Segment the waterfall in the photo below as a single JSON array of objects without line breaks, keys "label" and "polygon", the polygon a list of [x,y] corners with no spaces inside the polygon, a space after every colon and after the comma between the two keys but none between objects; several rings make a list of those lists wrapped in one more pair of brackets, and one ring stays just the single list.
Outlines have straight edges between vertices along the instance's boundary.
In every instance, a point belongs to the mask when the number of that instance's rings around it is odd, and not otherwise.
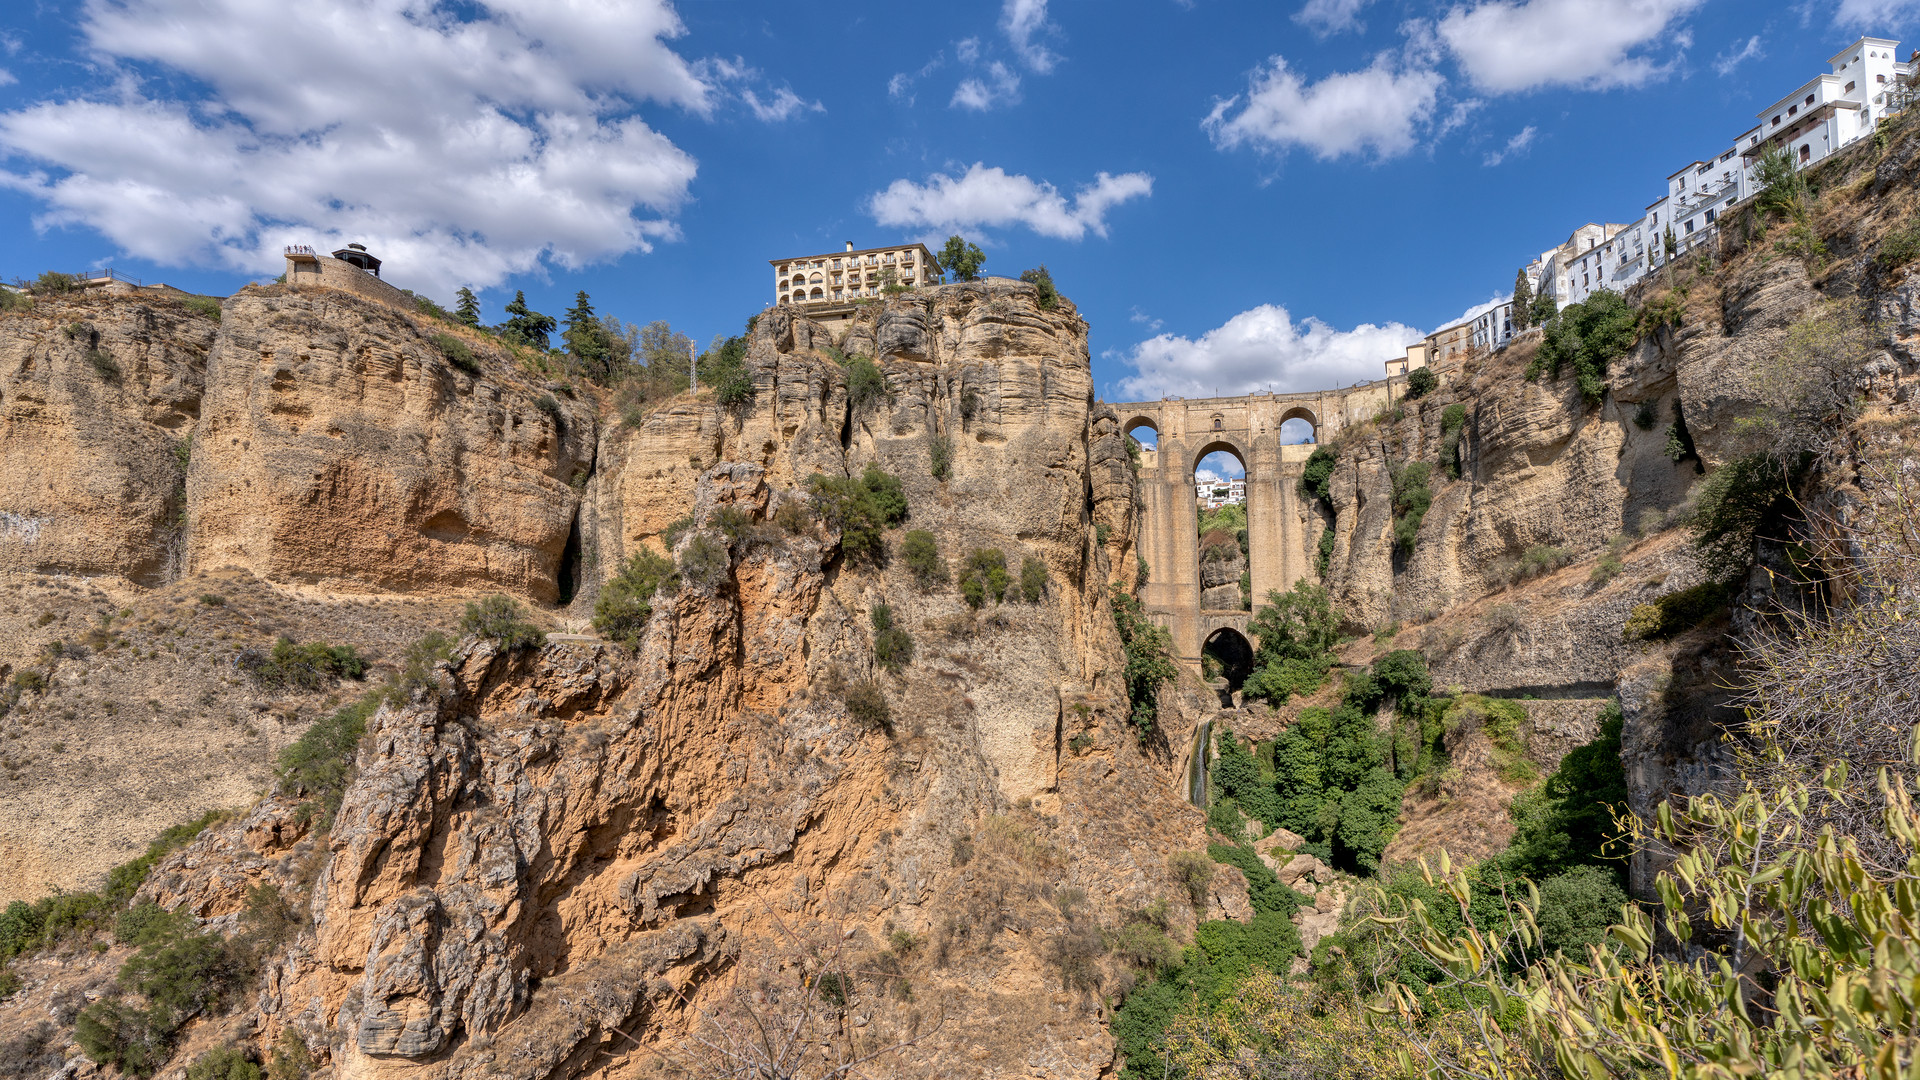
[{"label": "waterfall", "polygon": [[1204,810],[1209,806],[1209,764],[1211,741],[1211,718],[1200,720],[1197,725],[1190,757],[1187,785],[1187,797],[1192,804]]}]

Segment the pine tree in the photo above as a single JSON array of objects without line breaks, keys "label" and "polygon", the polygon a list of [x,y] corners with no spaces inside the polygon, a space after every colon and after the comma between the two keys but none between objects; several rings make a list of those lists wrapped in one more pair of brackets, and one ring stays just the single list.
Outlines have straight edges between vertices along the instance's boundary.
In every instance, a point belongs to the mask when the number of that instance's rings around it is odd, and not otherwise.
[{"label": "pine tree", "polygon": [[594,312],[587,292],[582,290],[577,293],[575,305],[566,312],[566,329],[562,336],[568,351],[581,367],[589,379],[604,386],[610,379],[612,344],[608,339],[604,326]]},{"label": "pine tree", "polygon": [[1517,273],[1511,301],[1514,321],[1516,329],[1525,329],[1531,325],[1532,289],[1525,270],[1521,269]]},{"label": "pine tree", "polygon": [[549,336],[557,325],[553,317],[531,310],[526,304],[523,290],[517,290],[514,301],[504,307],[509,318],[501,328],[502,335],[510,341],[544,351],[549,348]]},{"label": "pine tree", "polygon": [[461,323],[477,328],[480,324],[480,306],[476,296],[469,287],[463,286],[457,292],[458,303],[456,309],[456,316]]}]

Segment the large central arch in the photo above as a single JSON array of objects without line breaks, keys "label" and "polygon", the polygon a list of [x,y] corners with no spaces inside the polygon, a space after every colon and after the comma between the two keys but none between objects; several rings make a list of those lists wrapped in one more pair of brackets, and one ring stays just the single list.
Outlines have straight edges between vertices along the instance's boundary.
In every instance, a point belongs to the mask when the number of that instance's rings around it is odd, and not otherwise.
[{"label": "large central arch", "polygon": [[[1254,606],[1259,608],[1269,591],[1284,591],[1311,572],[1320,523],[1298,491],[1301,472],[1316,443],[1325,443],[1349,425],[1374,416],[1400,395],[1395,386],[1405,378],[1339,390],[1305,394],[1257,394],[1243,397],[1116,404],[1124,432],[1147,426],[1156,432],[1156,447],[1141,454],[1140,480],[1142,501],[1138,550],[1148,565],[1148,578],[1140,597],[1150,616],[1170,630],[1176,654],[1195,672],[1200,671],[1202,643],[1221,628],[1231,627],[1244,635],[1249,620],[1246,612],[1202,611],[1194,469],[1206,454],[1224,450],[1237,456],[1246,467],[1248,559]],[[1313,427],[1314,443],[1282,445],[1281,425],[1291,419],[1302,419]]]}]

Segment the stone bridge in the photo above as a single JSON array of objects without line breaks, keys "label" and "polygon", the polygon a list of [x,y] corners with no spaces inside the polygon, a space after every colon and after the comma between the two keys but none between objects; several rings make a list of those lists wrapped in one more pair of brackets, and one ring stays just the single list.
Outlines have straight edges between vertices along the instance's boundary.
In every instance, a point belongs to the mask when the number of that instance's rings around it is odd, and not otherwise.
[{"label": "stone bridge", "polygon": [[1169,629],[1179,660],[1198,672],[1203,643],[1227,629],[1246,636],[1250,612],[1201,609],[1195,470],[1199,460],[1219,450],[1237,457],[1245,469],[1248,528],[1248,560],[1253,598],[1258,605],[1270,590],[1288,591],[1298,579],[1313,577],[1313,552],[1321,527],[1317,513],[1299,493],[1299,481],[1314,444],[1281,445],[1281,426],[1289,420],[1302,419],[1313,428],[1315,442],[1327,442],[1347,428],[1374,417],[1405,395],[1403,375],[1338,390],[1286,394],[1264,393],[1232,398],[1181,399],[1113,404],[1127,433],[1148,427],[1157,434],[1157,447],[1143,451],[1140,474],[1143,503],[1138,549],[1148,565],[1148,581],[1140,597],[1153,620]]}]

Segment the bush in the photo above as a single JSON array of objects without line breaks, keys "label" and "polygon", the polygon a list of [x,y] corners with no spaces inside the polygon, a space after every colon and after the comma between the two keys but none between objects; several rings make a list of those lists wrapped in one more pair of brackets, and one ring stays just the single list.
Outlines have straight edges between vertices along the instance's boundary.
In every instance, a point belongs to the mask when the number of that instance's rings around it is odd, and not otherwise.
[{"label": "bush", "polygon": [[1882,272],[1899,268],[1920,256],[1920,224],[1910,224],[1905,227],[1890,232],[1882,240],[1874,261]]},{"label": "bush", "polygon": [[172,912],[151,901],[134,905],[119,915],[114,924],[114,938],[118,943],[143,946],[192,931],[197,928],[193,917],[184,910],[178,913]]},{"label": "bush", "polygon": [[84,1008],[75,1019],[74,1039],[86,1056],[97,1064],[115,1067],[127,1075],[144,1078],[152,1075],[171,1054],[170,1042],[155,1029],[147,1012],[113,998],[106,998]]},{"label": "bush", "polygon": [[53,295],[71,292],[80,287],[80,279],[73,275],[49,271],[40,274],[28,288],[34,295]]},{"label": "bush", "polygon": [[1552,545],[1533,545],[1526,549],[1510,570],[1509,579],[1514,584],[1547,574],[1572,562],[1573,555],[1570,550]]},{"label": "bush", "polygon": [[492,640],[500,648],[508,652],[544,646],[547,633],[529,621],[526,608],[505,594],[492,594],[477,602],[467,603],[457,629],[464,636]]},{"label": "bush", "polygon": [[908,505],[899,479],[874,465],[868,465],[859,478],[830,478],[816,473],[808,480],[814,508],[828,524],[841,532],[841,547],[851,558],[879,565],[885,558],[884,531],[896,526],[908,516]]},{"label": "bush", "polygon": [[223,1045],[212,1048],[195,1061],[186,1071],[185,1080],[262,1080],[262,1069],[241,1050],[232,1046]]},{"label": "bush", "polygon": [[196,315],[212,319],[217,322],[222,318],[222,304],[220,298],[209,296],[195,295],[186,297],[182,301],[183,306]]},{"label": "bush", "polygon": [[929,443],[930,465],[930,473],[935,478],[944,481],[948,479],[951,473],[952,443],[950,438],[944,434],[934,436]]},{"label": "bush", "polygon": [[850,717],[867,729],[891,732],[891,711],[885,695],[878,683],[872,680],[862,680],[852,684],[847,688],[843,700]]},{"label": "bush", "polygon": [[1205,854],[1192,851],[1177,851],[1167,858],[1167,868],[1170,875],[1178,885],[1184,889],[1195,911],[1204,912],[1210,883],[1215,875],[1215,862]]},{"label": "bush", "polygon": [[913,530],[906,533],[900,549],[902,558],[917,583],[923,590],[950,580],[947,565],[939,552],[937,541],[930,532],[923,530]]},{"label": "bush", "polygon": [[664,589],[669,596],[677,590],[678,582],[672,561],[649,550],[643,549],[633,555],[616,575],[606,583],[595,603],[593,626],[600,635],[636,648],[652,612],[651,600]]},{"label": "bush", "polygon": [[752,374],[747,365],[748,339],[742,335],[724,338],[716,347],[709,348],[699,359],[695,370],[699,381],[712,387],[717,401],[726,408],[737,408],[751,401],[755,392]]},{"label": "bush", "polygon": [[88,348],[84,355],[97,374],[104,379],[111,381],[118,379],[121,374],[121,370],[110,354],[104,350],[97,348]]},{"label": "bush", "polygon": [[1631,539],[1624,534],[1618,534],[1610,539],[1607,550],[1600,555],[1589,575],[1590,582],[1597,586],[1606,584],[1625,569],[1624,555],[1631,544]]},{"label": "bush", "polygon": [[1595,739],[1566,753],[1553,774],[1538,788],[1516,796],[1508,811],[1516,829],[1507,849],[1495,861],[1504,872],[1541,880],[1578,866],[1609,866],[1617,874],[1627,850],[1614,825],[1614,813],[1627,810],[1628,791],[1621,756],[1623,714],[1617,701],[1603,706]]},{"label": "bush", "polygon": [[989,597],[996,603],[1001,603],[1011,582],[1004,555],[999,549],[977,549],[969,553],[959,577],[959,587],[968,605],[977,611]]},{"label": "bush", "polygon": [[1690,588],[1665,594],[1651,603],[1638,605],[1632,609],[1623,627],[1623,640],[1663,640],[1676,636],[1716,615],[1726,607],[1732,597],[1732,590],[1724,583],[1710,581]]},{"label": "bush", "polygon": [[340,678],[363,679],[369,666],[352,645],[332,646],[317,642],[302,645],[283,635],[268,654],[263,654],[257,649],[244,650],[235,662],[263,687],[315,691]]},{"label": "bush", "polygon": [[1581,394],[1589,405],[1597,404],[1607,391],[1605,377],[1608,364],[1626,353],[1639,337],[1639,318],[1622,295],[1604,289],[1556,314],[1545,326],[1541,347],[1525,373],[1528,379],[1536,379],[1544,372],[1558,378],[1565,367],[1573,368]]},{"label": "bush", "polygon": [[1331,479],[1337,459],[1334,451],[1325,446],[1316,446],[1304,466],[1300,484],[1302,497],[1311,500],[1330,500]]},{"label": "bush", "polygon": [[[1107,942],[1109,950],[1132,966],[1156,971],[1172,966],[1179,960],[1180,950],[1162,927],[1144,918],[1136,918],[1125,923],[1110,935]],[[1180,855],[1193,853],[1176,853],[1176,859]]]},{"label": "bush", "polygon": [[1170,633],[1147,618],[1138,600],[1115,583],[1111,588],[1111,605],[1126,660],[1123,672],[1130,704],[1130,719],[1143,743],[1157,730],[1157,694],[1161,685],[1176,678],[1179,673],[1171,654]]},{"label": "bush", "polygon": [[1021,592],[1027,603],[1036,604],[1041,600],[1048,582],[1048,571],[1045,563],[1035,557],[1026,557],[1022,564],[1020,579]]},{"label": "bush", "polygon": [[697,588],[717,588],[725,582],[731,567],[731,557],[725,544],[717,541],[705,533],[698,533],[682,549],[679,562],[679,577],[684,584]]},{"label": "bush", "polygon": [[1422,367],[1408,373],[1407,399],[1418,399],[1438,388],[1439,381],[1437,374],[1430,368]]},{"label": "bush", "polygon": [[857,416],[863,415],[880,405],[892,401],[892,394],[883,372],[870,358],[855,356],[848,362],[846,375],[850,410]]},{"label": "bush", "polygon": [[213,593],[203,593],[198,598],[199,603],[204,606],[215,607],[224,607],[227,602],[226,598],[222,595]]},{"label": "bush", "polygon": [[1632,419],[1635,426],[1641,429],[1650,431],[1657,421],[1657,402],[1651,398],[1641,402],[1637,407]]},{"label": "bush", "polygon": [[1417,532],[1433,499],[1428,484],[1432,467],[1425,461],[1411,461],[1390,471],[1393,493],[1393,530],[1396,546],[1403,552],[1411,552],[1417,538]]},{"label": "bush", "polygon": [[910,633],[894,625],[892,613],[889,605],[882,603],[874,606],[869,613],[873,632],[873,649],[876,662],[889,673],[897,674],[914,659],[915,645]]},{"label": "bush", "polygon": [[[63,1049],[64,1040],[52,1023],[43,1020],[17,1032],[0,1044],[0,1080],[42,1080],[57,1075],[65,1063]],[[10,977],[17,983],[19,977],[0,971],[0,982]],[[4,303],[0,301],[0,310],[4,310]]]},{"label": "bush", "polygon": [[1020,275],[1020,280],[1035,285],[1037,293],[1037,304],[1043,310],[1053,311],[1058,304],[1059,296],[1047,267],[1043,264],[1036,268],[1023,271]]},{"label": "bush", "polygon": [[276,771],[281,791],[313,800],[319,821],[317,827],[323,829],[330,825],[353,775],[359,742],[365,733],[367,720],[374,714],[380,703],[377,695],[370,694],[316,722],[294,742],[283,749],[277,757]]},{"label": "bush", "polygon": [[479,361],[467,344],[459,338],[447,333],[435,333],[428,339],[453,367],[471,374],[478,374],[482,371]]}]

